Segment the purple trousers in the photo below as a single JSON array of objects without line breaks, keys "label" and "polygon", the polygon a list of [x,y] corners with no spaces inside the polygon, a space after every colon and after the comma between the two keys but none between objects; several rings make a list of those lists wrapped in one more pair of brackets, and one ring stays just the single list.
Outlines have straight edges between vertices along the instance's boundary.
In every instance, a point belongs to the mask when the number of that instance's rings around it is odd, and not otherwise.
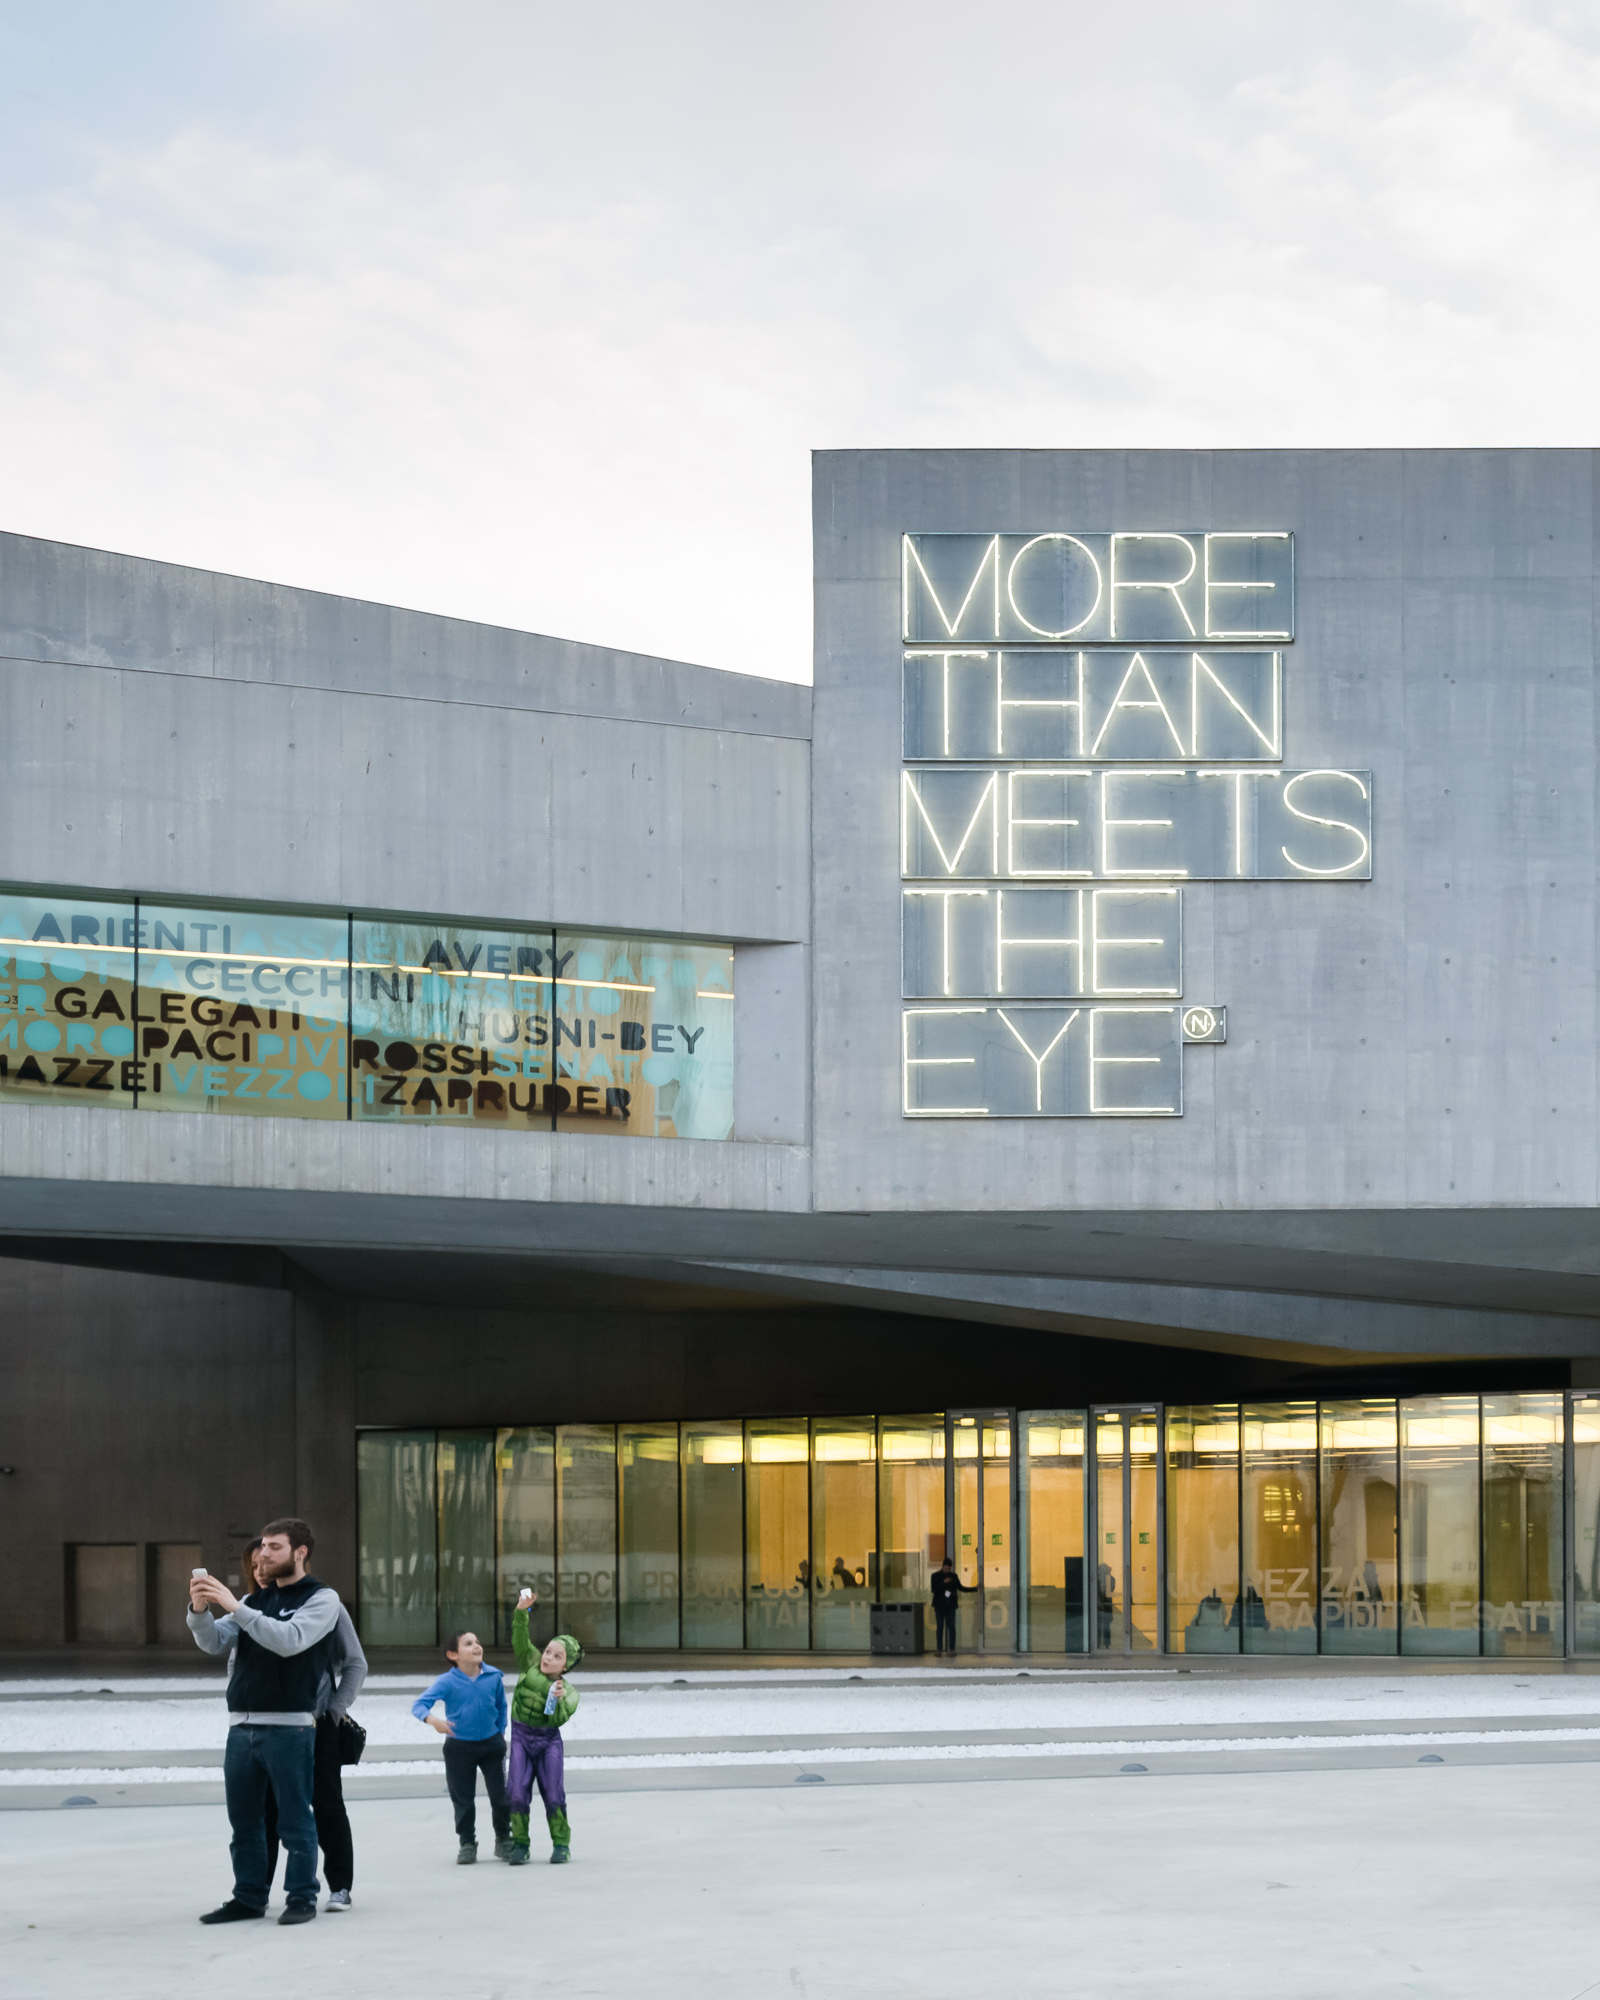
[{"label": "purple trousers", "polygon": [[533,1788],[536,1781],[547,1814],[565,1809],[563,1742],[558,1728],[512,1721],[506,1804],[512,1812],[526,1813],[530,1810]]}]

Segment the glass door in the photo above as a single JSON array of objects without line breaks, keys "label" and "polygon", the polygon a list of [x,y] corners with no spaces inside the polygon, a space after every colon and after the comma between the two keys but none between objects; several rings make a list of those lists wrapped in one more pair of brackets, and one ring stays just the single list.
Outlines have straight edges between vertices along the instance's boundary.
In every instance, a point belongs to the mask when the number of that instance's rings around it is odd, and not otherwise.
[{"label": "glass door", "polygon": [[966,1590],[958,1604],[957,1643],[960,1650],[1015,1651],[1017,1624],[1014,1598],[1012,1445],[1015,1432],[1014,1413],[989,1411],[951,1414],[949,1456],[952,1547],[958,1579]]},{"label": "glass door", "polygon": [[1162,1558],[1159,1449],[1160,1411],[1155,1405],[1130,1408],[1104,1408],[1093,1411],[1094,1471],[1093,1488],[1095,1568],[1094,1650],[1126,1654],[1159,1650]]}]

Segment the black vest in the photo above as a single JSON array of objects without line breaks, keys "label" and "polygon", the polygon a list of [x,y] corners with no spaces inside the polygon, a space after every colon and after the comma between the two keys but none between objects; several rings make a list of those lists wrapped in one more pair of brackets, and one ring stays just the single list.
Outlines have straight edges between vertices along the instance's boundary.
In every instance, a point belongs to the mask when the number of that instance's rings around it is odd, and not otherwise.
[{"label": "black vest", "polygon": [[[262,1647],[241,1628],[227,1694],[227,1707],[231,1712],[287,1713],[315,1711],[320,1682],[332,1652],[334,1629],[310,1647],[286,1657]],[[269,1618],[287,1617],[324,1586],[309,1573],[297,1582],[281,1586],[275,1583],[243,1601]]]}]

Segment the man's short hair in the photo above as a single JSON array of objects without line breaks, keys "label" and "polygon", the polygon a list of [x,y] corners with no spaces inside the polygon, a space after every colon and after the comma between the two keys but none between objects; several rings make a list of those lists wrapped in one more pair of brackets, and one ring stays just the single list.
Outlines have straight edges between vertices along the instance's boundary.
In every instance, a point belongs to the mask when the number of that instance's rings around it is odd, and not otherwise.
[{"label": "man's short hair", "polygon": [[284,1517],[268,1522],[261,1531],[261,1538],[282,1534],[288,1538],[291,1550],[304,1547],[309,1558],[315,1547],[315,1539],[312,1531],[306,1521],[293,1517]]}]

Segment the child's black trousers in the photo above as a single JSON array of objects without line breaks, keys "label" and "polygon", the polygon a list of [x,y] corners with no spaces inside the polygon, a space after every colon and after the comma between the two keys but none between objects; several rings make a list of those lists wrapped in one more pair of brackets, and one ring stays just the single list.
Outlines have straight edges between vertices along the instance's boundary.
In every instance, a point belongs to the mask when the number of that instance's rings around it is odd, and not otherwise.
[{"label": "child's black trousers", "polygon": [[482,1771],[496,1840],[503,1841],[510,1837],[510,1821],[505,1788],[506,1740],[500,1735],[476,1740],[444,1739],[444,1759],[448,1791],[454,1808],[456,1832],[461,1842],[475,1842],[475,1774]]}]

